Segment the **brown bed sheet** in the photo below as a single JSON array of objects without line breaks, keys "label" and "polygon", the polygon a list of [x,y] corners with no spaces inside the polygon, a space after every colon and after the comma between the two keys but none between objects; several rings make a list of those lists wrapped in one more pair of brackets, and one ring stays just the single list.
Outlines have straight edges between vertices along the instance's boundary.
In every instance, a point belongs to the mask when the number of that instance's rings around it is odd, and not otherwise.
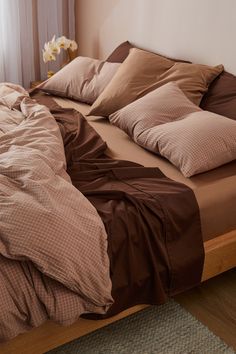
[{"label": "brown bed sheet", "polygon": [[[64,144],[68,173],[74,186],[88,199],[95,208],[103,221],[108,237],[108,254],[110,261],[110,273],[112,284],[112,296],[115,302],[104,316],[109,317],[127,308],[141,303],[160,304],[173,296],[197,285],[201,282],[204,257],[199,209],[193,190],[185,185],[169,179],[156,167],[147,167],[125,160],[111,158],[107,156],[107,145],[79,112],[71,108],[67,109],[60,108],[51,97],[35,93],[35,97],[38,102],[46,105],[50,110],[59,125]],[[91,318],[98,318],[93,314],[86,314]]]},{"label": "brown bed sheet", "polygon": [[[106,154],[115,159],[124,159],[139,163],[147,167],[158,167],[168,177],[176,181],[184,183],[193,189],[199,205],[203,237],[204,241],[211,239],[217,236],[228,232],[232,230],[236,229],[236,161],[228,164],[221,167],[205,173],[197,175],[191,178],[186,178],[170,163],[166,160],[145,150],[136,144],[120,129],[110,124],[107,119],[100,117],[88,116],[87,120],[106,142],[109,148]],[[79,111],[85,116],[91,106],[66,99],[56,98],[56,102],[63,107],[73,108]]]}]

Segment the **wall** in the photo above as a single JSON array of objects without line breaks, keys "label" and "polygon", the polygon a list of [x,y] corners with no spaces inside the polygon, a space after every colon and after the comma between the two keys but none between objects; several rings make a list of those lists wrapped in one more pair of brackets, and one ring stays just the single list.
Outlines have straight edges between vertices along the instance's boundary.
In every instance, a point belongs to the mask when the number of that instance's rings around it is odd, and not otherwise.
[{"label": "wall", "polygon": [[80,54],[100,58],[104,58],[119,44],[123,41],[128,40],[140,47],[155,51],[170,56],[190,60],[196,63],[215,64],[223,63],[228,71],[236,74],[236,47],[235,43],[236,23],[236,0],[230,0],[109,0],[77,0],[76,9],[77,19],[76,26],[77,40],[79,44]]}]

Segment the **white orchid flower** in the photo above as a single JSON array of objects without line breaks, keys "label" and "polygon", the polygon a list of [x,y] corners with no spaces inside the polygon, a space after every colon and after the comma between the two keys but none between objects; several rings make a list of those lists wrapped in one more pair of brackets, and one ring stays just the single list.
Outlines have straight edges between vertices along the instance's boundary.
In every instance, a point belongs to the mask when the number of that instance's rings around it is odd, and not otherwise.
[{"label": "white orchid flower", "polygon": [[53,54],[59,54],[60,52],[60,48],[55,40],[55,36],[54,36],[51,41],[45,43],[44,46],[44,50],[47,52],[51,52]]},{"label": "white orchid flower", "polygon": [[45,51],[49,51],[50,50],[49,43],[50,42],[46,42],[44,45],[44,49]]},{"label": "white orchid flower", "polygon": [[[56,59],[56,55],[59,54],[61,49],[75,51],[78,47],[77,43],[73,40],[70,40],[64,36],[58,37],[57,40],[55,34],[50,41],[44,44],[43,55],[43,60],[46,64],[49,61],[55,61]],[[69,57],[69,61],[73,59],[68,53]]]},{"label": "white orchid flower", "polygon": [[46,64],[48,61],[53,61],[51,60],[55,61],[56,59],[55,55],[49,50],[43,50],[43,60]]},{"label": "white orchid flower", "polygon": [[75,51],[78,47],[77,43],[73,40],[71,40],[70,43],[70,47],[69,48],[73,51]]},{"label": "white orchid flower", "polygon": [[70,40],[65,37],[66,36],[63,36],[59,37],[56,41],[59,47],[64,49],[67,50],[70,46]]},{"label": "white orchid flower", "polygon": [[48,46],[53,54],[59,54],[60,52],[60,47],[55,39],[55,34],[50,42],[48,42]]}]

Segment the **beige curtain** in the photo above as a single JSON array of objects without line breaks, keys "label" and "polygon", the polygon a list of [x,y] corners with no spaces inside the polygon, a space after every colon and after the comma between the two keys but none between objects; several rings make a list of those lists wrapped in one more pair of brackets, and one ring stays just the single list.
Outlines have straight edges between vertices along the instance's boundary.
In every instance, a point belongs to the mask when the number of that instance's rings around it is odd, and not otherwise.
[{"label": "beige curtain", "polygon": [[56,62],[52,62],[45,64],[42,59],[42,50],[44,43],[50,40],[55,34],[56,37],[64,35],[71,39],[75,39],[75,5],[74,0],[33,0],[33,15],[35,19],[34,24],[34,55],[35,77],[37,79],[46,79],[47,71],[50,70],[57,71],[60,67],[64,59],[63,55],[58,56]]},{"label": "beige curtain", "polygon": [[45,79],[48,70],[58,70],[64,59],[62,55],[58,56],[56,62],[45,64],[42,59],[42,50],[45,42],[49,41],[54,35],[59,36],[64,35],[73,40],[75,36],[75,0],[0,0],[0,40],[1,44],[0,49],[0,81],[6,81],[20,84],[27,88],[30,86],[30,81]]}]

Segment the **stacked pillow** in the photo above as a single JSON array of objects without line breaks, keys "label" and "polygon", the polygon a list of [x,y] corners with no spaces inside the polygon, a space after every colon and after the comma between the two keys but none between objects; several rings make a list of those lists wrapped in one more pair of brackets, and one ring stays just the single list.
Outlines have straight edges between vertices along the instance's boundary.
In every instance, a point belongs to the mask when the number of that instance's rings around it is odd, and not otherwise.
[{"label": "stacked pillow", "polygon": [[[55,74],[49,79],[36,88],[38,88],[47,93],[76,100],[90,104],[94,102],[112,79],[119,67],[121,62],[123,62],[129,53],[129,49],[133,47],[129,42],[125,42],[116,49],[106,61],[103,61],[85,57],[78,57],[71,62]],[[153,54],[154,57],[167,62],[169,61],[172,65],[173,60],[168,60],[167,58]],[[171,66],[169,64],[166,68]]]},{"label": "stacked pillow", "polygon": [[[223,66],[219,65],[215,67],[185,62],[169,58],[133,47],[129,42],[124,42],[104,61],[81,57],[77,58],[44,83],[39,87],[45,92],[81,101],[92,105],[88,115],[95,115],[109,117],[110,122],[125,131],[136,143],[153,152],[161,155],[171,161],[187,177],[209,170],[236,159],[236,122],[221,115],[225,113],[230,118],[236,119],[236,95],[236,76],[223,72]],[[207,112],[198,107],[200,103],[202,108],[207,109],[216,113]],[[224,86],[223,93],[220,87]],[[230,94],[233,89],[234,95]]]},{"label": "stacked pillow", "polygon": [[[91,115],[107,116],[131,102],[160,86],[170,81],[176,81],[184,92],[194,103],[199,104],[203,95],[207,90],[209,84],[223,69],[222,64],[215,67],[203,65],[193,64],[174,59],[170,59],[157,54],[142,50],[137,48],[133,48],[129,42],[125,42],[114,51],[107,61],[103,61],[85,57],[78,57],[55,74],[49,79],[37,87],[45,92],[55,95],[73,99],[93,105],[89,113]],[[122,64],[113,60],[124,61]]]},{"label": "stacked pillow", "polygon": [[158,87],[163,85],[168,82],[173,81],[177,82],[188,98],[198,106],[203,95],[207,90],[210,83],[224,70],[222,65],[212,67],[205,65],[176,62],[156,54],[135,48],[131,48],[128,56],[117,71],[110,83],[106,87],[102,93],[93,104],[89,113],[90,115],[107,116]]},{"label": "stacked pillow", "polygon": [[[227,72],[223,71],[210,85],[207,91],[203,97],[200,106],[201,108],[236,120],[236,76],[233,75]],[[130,41],[125,41],[118,46],[109,56],[106,60],[109,62],[115,62],[122,63],[126,59],[129,54],[130,49],[136,47],[129,42]],[[190,62],[177,59],[170,59],[176,62],[181,62],[190,63]]]}]

